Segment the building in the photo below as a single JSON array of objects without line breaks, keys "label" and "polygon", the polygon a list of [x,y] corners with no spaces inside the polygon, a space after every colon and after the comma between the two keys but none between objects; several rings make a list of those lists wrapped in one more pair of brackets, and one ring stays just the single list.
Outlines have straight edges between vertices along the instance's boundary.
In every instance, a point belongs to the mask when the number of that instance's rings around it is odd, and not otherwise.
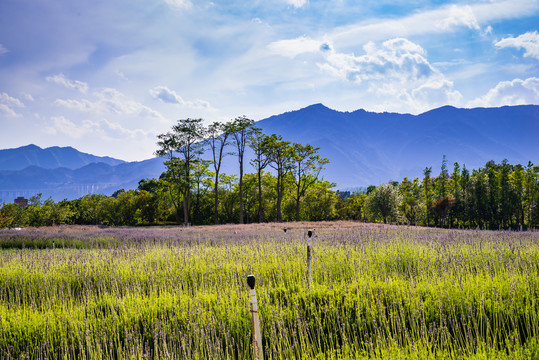
[{"label": "building", "polygon": [[336,193],[336,195],[340,196],[342,200],[349,198],[351,196],[351,192],[349,191],[341,191],[337,190]]},{"label": "building", "polygon": [[14,203],[20,207],[23,207],[28,205],[28,199],[25,198],[21,196],[19,197],[17,197],[14,201]]}]

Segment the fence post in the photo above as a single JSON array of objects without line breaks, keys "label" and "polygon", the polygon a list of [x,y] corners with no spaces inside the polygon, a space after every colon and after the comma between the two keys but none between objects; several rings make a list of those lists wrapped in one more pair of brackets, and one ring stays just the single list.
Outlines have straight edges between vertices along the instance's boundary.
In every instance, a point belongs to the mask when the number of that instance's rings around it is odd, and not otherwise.
[{"label": "fence post", "polygon": [[259,315],[256,295],[255,284],[255,279],[254,275],[247,275],[247,282],[251,290],[250,291],[251,298],[250,303],[252,318],[253,347],[254,359],[259,360],[264,360],[263,352],[262,343],[262,338],[260,328]]},{"label": "fence post", "polygon": [[312,270],[312,238],[313,232],[312,230],[308,230],[307,235],[308,235],[307,256],[307,287],[310,287],[312,279],[312,274],[311,276]]}]

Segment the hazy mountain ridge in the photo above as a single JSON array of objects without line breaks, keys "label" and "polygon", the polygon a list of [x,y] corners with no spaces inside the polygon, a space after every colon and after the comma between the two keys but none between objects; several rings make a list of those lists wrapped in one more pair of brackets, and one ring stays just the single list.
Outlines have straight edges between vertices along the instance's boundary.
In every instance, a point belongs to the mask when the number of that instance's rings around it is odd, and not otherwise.
[{"label": "hazy mountain ridge", "polygon": [[[529,105],[491,108],[460,109],[447,106],[416,115],[391,113],[375,113],[359,110],[352,112],[340,112],[329,109],[321,104],[316,104],[303,109],[268,118],[257,123],[266,133],[281,133],[285,139],[320,146],[320,153],[331,161],[323,175],[326,179],[336,182],[340,188],[362,186],[421,175],[421,170],[432,165],[435,175],[441,164],[442,158],[445,154],[450,165],[456,161],[470,169],[480,167],[490,160],[498,162],[506,158],[512,163],[539,162],[539,143],[535,138],[539,132],[539,106]],[[315,131],[310,126],[316,124]]]},{"label": "hazy mountain ridge", "polygon": [[112,158],[107,156],[103,157],[93,155],[81,152],[71,147],[56,147],[58,146],[44,148],[31,144],[29,145],[12,149],[6,149],[0,150],[0,170],[21,170],[29,166],[37,166],[46,169],[55,169],[64,167],[70,169],[77,169],[89,164],[101,162],[113,166],[125,163],[125,161]]},{"label": "hazy mountain ridge", "polygon": [[[422,175],[422,170],[427,166],[433,166],[433,174],[438,174],[443,155],[447,156],[449,169],[455,160],[469,169],[482,167],[489,159],[499,162],[506,158],[513,164],[519,163],[526,165],[528,161],[539,163],[539,141],[535,140],[539,132],[539,106],[531,105],[489,108],[460,109],[447,106],[418,115],[391,113],[376,113],[360,110],[349,112],[341,112],[330,109],[320,103],[305,108],[264,119],[255,124],[267,134],[275,133],[292,142],[307,143],[320,148],[320,155],[331,159],[322,175],[327,180],[337,183],[338,188],[349,188],[384,182]],[[109,194],[121,188],[136,188],[139,180],[143,178],[157,178],[164,170],[162,159],[156,158],[138,162],[127,162],[107,157],[99,157],[79,152],[72,148],[53,148],[41,149],[34,144],[16,149],[0,150],[0,200],[10,201],[18,195],[30,196],[41,191],[44,197],[52,196],[56,200],[80,197],[90,192]],[[237,172],[237,157],[227,156],[222,171],[229,174]],[[254,171],[247,166],[246,172]],[[49,168],[56,163],[61,166]]]}]

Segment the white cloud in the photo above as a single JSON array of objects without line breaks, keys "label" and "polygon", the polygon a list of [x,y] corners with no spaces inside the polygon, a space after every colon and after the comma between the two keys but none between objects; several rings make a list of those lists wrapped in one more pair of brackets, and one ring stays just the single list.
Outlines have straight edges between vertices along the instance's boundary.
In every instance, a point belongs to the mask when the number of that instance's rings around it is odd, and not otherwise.
[{"label": "white cloud", "polygon": [[32,95],[27,93],[23,93],[22,96],[23,96],[25,100],[27,100],[31,102],[35,101]]},{"label": "white cloud", "polygon": [[10,106],[20,107],[24,107],[24,105],[19,99],[9,96],[7,93],[3,92],[4,93],[0,93],[0,103]]},{"label": "white cloud", "polygon": [[103,119],[96,121],[88,120],[84,120],[79,124],[77,124],[63,116],[51,117],[52,125],[45,128],[45,132],[52,135],[62,134],[75,139],[79,139],[86,135],[97,136],[102,139],[108,140],[113,139],[137,138],[146,137],[153,134],[140,129],[131,130],[123,127],[118,123]]},{"label": "white cloud", "polygon": [[303,6],[308,3],[308,0],[287,0],[287,3],[295,7],[295,8],[299,8]]},{"label": "white cloud", "polygon": [[68,136],[72,138],[79,139],[85,134],[93,132],[97,126],[92,122],[87,120],[78,125],[62,116],[52,117],[52,125],[45,129],[46,132],[50,134],[55,135],[59,133]]},{"label": "white cloud", "polygon": [[205,109],[210,108],[209,102],[202,100],[198,99],[194,101],[186,101],[179,95],[174,91],[165,86],[157,86],[150,90],[150,93],[152,97],[161,101],[165,103],[177,104],[193,108],[201,109]]},{"label": "white cloud", "polygon": [[490,2],[492,1],[471,5],[448,5],[433,9],[419,12],[401,18],[385,19],[372,19],[368,21],[335,29],[328,37],[338,47],[351,46],[368,41],[379,41],[397,36],[404,37],[410,37],[416,35],[453,32],[463,28],[478,30],[483,26],[488,30],[489,22],[516,18],[522,16],[527,16],[539,10],[539,2],[535,0],[507,0],[509,1]]},{"label": "white cloud", "polygon": [[299,55],[305,53],[315,53],[324,49],[329,50],[331,46],[324,42],[317,40],[304,36],[294,39],[282,40],[273,42],[268,45],[268,49],[274,54],[294,58]]},{"label": "white cloud", "polygon": [[2,55],[8,53],[8,51],[1,43],[0,45],[0,55]]},{"label": "white cloud", "polygon": [[62,85],[67,88],[71,89],[75,89],[81,92],[82,93],[86,93],[88,89],[88,84],[84,82],[75,80],[75,81],[70,80],[66,78],[64,74],[57,74],[59,75],[55,75],[46,77],[46,81]]},{"label": "white cloud", "polygon": [[20,114],[17,113],[11,108],[5,104],[0,103],[0,114],[3,114],[8,117],[20,117]]},{"label": "white cloud", "polygon": [[[439,70],[432,66],[426,58],[426,52],[421,46],[403,38],[397,38],[383,42],[380,46],[370,41],[363,48],[365,54],[358,56],[351,54],[338,53],[333,50],[323,53],[326,62],[317,64],[320,69],[346,82],[357,84],[366,83],[369,92],[384,102],[385,110],[401,110],[403,105],[412,112],[423,111],[439,105],[452,104],[457,105],[463,96],[457,91],[453,89],[453,83],[446,78]],[[385,102],[387,98],[396,99],[390,104]]]},{"label": "white cloud", "polygon": [[463,6],[451,5],[448,10],[448,14],[437,24],[437,27],[443,30],[450,30],[462,26],[467,27],[471,29],[479,30],[480,28],[472,7],[467,5]]},{"label": "white cloud", "polygon": [[511,81],[504,81],[497,84],[497,86],[487,92],[487,94],[468,103],[468,107],[495,107],[507,105],[539,104],[539,78],[533,77],[524,80],[520,79],[515,79]]},{"label": "white cloud", "polygon": [[350,54],[339,53],[332,51],[326,57],[327,62],[323,64],[319,64],[320,68],[333,74],[338,77],[359,83],[366,80],[372,80],[397,81],[403,83],[409,81],[414,81],[428,78],[440,75],[438,71],[433,68],[425,58],[426,52],[418,45],[406,39],[400,38],[385,41],[380,47],[371,41],[364,46],[365,55],[357,56]]},{"label": "white cloud", "polygon": [[20,108],[24,107],[24,105],[19,99],[9,96],[7,93],[3,92],[4,93],[0,93],[0,114],[3,114],[8,117],[20,117],[21,115],[17,113],[14,109],[15,108]]},{"label": "white cloud", "polygon": [[513,47],[519,49],[523,48],[525,50],[524,57],[532,57],[539,60],[539,35],[537,31],[533,32],[528,32],[517,37],[516,38],[512,37],[505,38],[495,43],[495,47],[502,48]]},{"label": "white cloud", "polygon": [[83,112],[92,113],[99,115],[104,115],[111,114],[118,115],[139,116],[145,118],[157,120],[164,120],[164,117],[158,112],[143,104],[128,98],[122,93],[115,89],[109,88],[104,89],[93,93],[94,100],[84,99],[80,100],[74,99],[57,99],[54,103],[59,106]]},{"label": "white cloud", "polygon": [[189,0],[164,0],[164,2],[168,5],[173,8],[180,9],[191,9],[193,5],[191,1]]}]

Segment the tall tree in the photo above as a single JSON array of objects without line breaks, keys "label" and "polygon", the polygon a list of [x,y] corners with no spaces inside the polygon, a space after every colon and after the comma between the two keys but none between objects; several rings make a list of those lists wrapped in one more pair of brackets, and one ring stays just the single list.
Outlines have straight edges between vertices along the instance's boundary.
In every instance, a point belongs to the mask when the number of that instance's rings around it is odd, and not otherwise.
[{"label": "tall tree", "polygon": [[309,187],[317,181],[320,172],[325,164],[329,163],[328,158],[321,158],[318,154],[319,148],[315,148],[309,144],[304,145],[296,143],[294,143],[291,148],[292,152],[293,170],[295,190],[294,198],[295,202],[296,217],[296,221],[299,221],[300,215],[300,201]]},{"label": "tall tree", "polygon": [[194,199],[193,214],[192,219],[195,224],[202,224],[204,221],[202,212],[202,200],[201,200],[211,187],[211,174],[209,170],[210,162],[211,161],[203,160],[193,164],[192,173],[193,185],[195,198]]},{"label": "tall tree", "polygon": [[219,224],[219,214],[218,207],[219,201],[218,192],[219,176],[223,158],[226,154],[225,149],[230,143],[231,127],[231,123],[224,124],[217,122],[215,122],[208,126],[207,133],[207,142],[209,145],[212,152],[214,174],[214,223]]},{"label": "tall tree", "polygon": [[271,167],[277,171],[277,181],[276,186],[277,196],[276,209],[278,222],[282,222],[282,211],[281,207],[284,190],[284,183],[286,175],[292,170],[293,150],[289,141],[283,141],[281,136],[273,134],[268,138],[268,152],[271,159],[270,164]]},{"label": "tall tree", "polygon": [[400,207],[401,211],[407,220],[409,225],[416,224],[417,216],[419,212],[417,192],[419,191],[419,187],[418,178],[414,178],[413,183],[405,176],[399,186],[399,190],[401,195],[401,205]]},{"label": "tall tree", "polygon": [[534,209],[537,213],[539,209],[538,202],[538,197],[539,193],[537,190],[539,182],[539,167],[534,165],[530,160],[525,170],[524,190],[525,204],[527,216],[528,220],[527,221],[529,227],[534,227],[535,225],[534,214]]},{"label": "tall tree", "polygon": [[429,226],[429,213],[432,200],[432,192],[431,177],[432,167],[426,167],[423,172],[424,177],[423,180],[423,186],[424,196],[426,211],[426,225]]},{"label": "tall tree", "polygon": [[203,145],[202,141],[205,135],[205,130],[202,119],[189,119],[179,119],[177,124],[173,125],[172,132],[158,135],[158,149],[155,155],[162,156],[167,156],[168,160],[164,162],[168,169],[173,175],[174,180],[178,182],[179,187],[183,200],[184,225],[188,225],[190,212],[192,181],[191,175],[193,163],[199,162],[203,149]]},{"label": "tall tree", "polygon": [[238,156],[239,168],[239,223],[244,224],[243,197],[243,181],[244,159],[245,148],[254,130],[254,120],[248,119],[244,115],[233,120],[231,124],[231,129],[230,131],[234,140],[233,142],[237,151],[236,154]]},{"label": "tall tree", "polygon": [[464,163],[460,179],[460,187],[462,190],[463,215],[464,221],[468,220],[468,226],[471,226],[472,220],[472,198],[470,186],[470,174],[466,167]]},{"label": "tall tree", "polygon": [[255,168],[257,172],[258,188],[258,212],[259,222],[262,222],[264,217],[264,211],[262,203],[262,173],[264,169],[268,166],[271,160],[269,153],[269,138],[267,135],[263,134],[261,130],[257,128],[255,128],[251,137],[249,141],[249,147],[253,150],[254,154],[254,159],[250,160],[251,165]]}]

